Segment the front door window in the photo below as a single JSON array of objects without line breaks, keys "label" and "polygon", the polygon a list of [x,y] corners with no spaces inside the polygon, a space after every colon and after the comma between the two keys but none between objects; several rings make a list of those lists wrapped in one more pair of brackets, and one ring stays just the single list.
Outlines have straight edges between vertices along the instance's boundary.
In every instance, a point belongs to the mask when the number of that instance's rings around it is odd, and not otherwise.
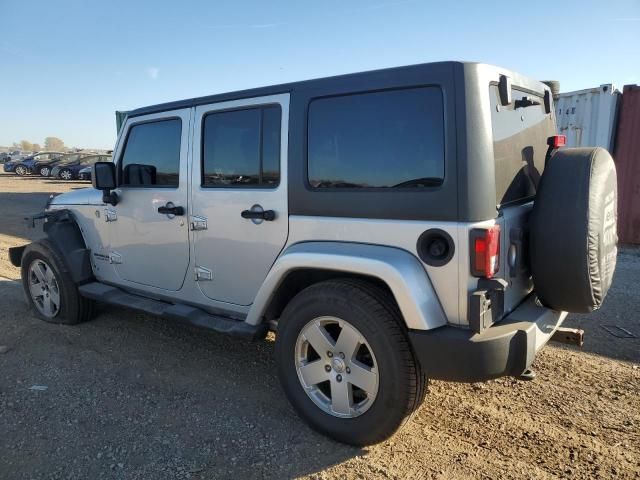
[{"label": "front door window", "polygon": [[119,170],[121,186],[150,187],[170,187],[177,188],[179,183],[181,124],[180,119],[170,119],[134,125],[129,131]]}]

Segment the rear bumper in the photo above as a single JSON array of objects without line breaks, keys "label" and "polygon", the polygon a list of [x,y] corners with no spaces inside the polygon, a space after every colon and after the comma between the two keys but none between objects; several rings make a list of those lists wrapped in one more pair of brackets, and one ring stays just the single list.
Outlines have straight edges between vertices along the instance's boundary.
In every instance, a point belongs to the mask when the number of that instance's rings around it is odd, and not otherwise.
[{"label": "rear bumper", "polygon": [[427,331],[411,330],[409,335],[414,351],[424,371],[429,378],[462,382],[475,382],[508,375],[519,375],[531,365],[537,352],[543,347],[562,323],[567,314],[536,305],[535,298],[532,296],[504,319],[481,333],[477,334],[467,329],[446,326]]}]

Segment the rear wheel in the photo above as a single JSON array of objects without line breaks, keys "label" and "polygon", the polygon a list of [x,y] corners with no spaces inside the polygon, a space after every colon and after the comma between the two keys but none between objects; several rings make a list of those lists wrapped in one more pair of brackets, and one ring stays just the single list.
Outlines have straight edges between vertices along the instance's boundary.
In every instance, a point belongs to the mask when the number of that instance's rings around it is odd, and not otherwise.
[{"label": "rear wheel", "polygon": [[366,445],[383,441],[394,433],[417,407],[422,399],[426,382],[413,355],[398,312],[388,298],[388,293],[368,283],[346,279],[319,283],[305,289],[288,304],[279,321],[276,342],[276,356],[279,376],[285,393],[296,410],[313,428],[341,442],[357,445]]},{"label": "rear wheel", "polygon": [[76,285],[71,278],[62,260],[46,239],[27,245],[22,258],[21,269],[23,288],[28,302],[36,315],[41,319],[51,323],[76,324],[87,320],[91,318],[93,302],[80,296]]},{"label": "rear wheel", "polygon": [[23,176],[27,174],[28,173],[26,167],[22,166],[23,165],[18,165],[15,169],[15,173],[20,176]]},{"label": "rear wheel", "polygon": [[48,176],[50,172],[50,168],[47,166],[42,166],[44,167],[40,167],[38,173],[40,176],[44,176],[44,177]]},{"label": "rear wheel", "polygon": [[73,177],[73,173],[68,169],[62,169],[59,173],[59,177],[64,180],[71,180]]}]

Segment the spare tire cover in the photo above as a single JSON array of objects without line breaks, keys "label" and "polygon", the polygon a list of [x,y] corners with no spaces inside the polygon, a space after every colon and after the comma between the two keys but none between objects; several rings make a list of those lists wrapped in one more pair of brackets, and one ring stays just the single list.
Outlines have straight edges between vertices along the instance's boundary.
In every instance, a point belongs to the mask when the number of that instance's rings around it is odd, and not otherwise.
[{"label": "spare tire cover", "polygon": [[557,151],[549,160],[542,175],[530,220],[529,251],[534,287],[539,299],[544,305],[557,310],[579,313],[590,312],[600,307],[611,284],[616,263],[617,247],[617,181],[615,165],[611,155],[603,148],[568,148]]}]

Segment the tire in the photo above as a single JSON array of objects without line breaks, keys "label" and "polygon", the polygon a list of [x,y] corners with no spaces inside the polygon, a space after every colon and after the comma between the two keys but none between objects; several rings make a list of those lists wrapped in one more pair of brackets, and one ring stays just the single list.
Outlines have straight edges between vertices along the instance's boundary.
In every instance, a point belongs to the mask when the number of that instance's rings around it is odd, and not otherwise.
[{"label": "tire", "polygon": [[38,173],[41,176],[46,177],[48,176],[50,172],[50,168],[48,166],[44,166],[39,168]]},{"label": "tire", "polygon": [[22,176],[26,175],[27,173],[27,168],[21,165],[17,165],[19,166],[16,166],[14,171],[17,175]]},{"label": "tire", "polygon": [[[47,240],[41,240],[27,246],[22,256],[21,267],[22,284],[27,301],[37,317],[44,321],[52,323],[74,325],[88,320],[92,317],[93,302],[79,295],[76,284],[72,280],[62,259]],[[54,308],[47,309],[46,305],[55,304],[57,299],[58,305]]]},{"label": "tire", "polygon": [[[289,302],[279,320],[275,351],[278,374],[285,393],[299,415],[316,430],[340,442],[360,446],[378,443],[388,438],[402,426],[423,400],[426,389],[426,380],[412,352],[401,317],[388,293],[372,284],[358,280],[341,279],[317,283],[303,290]],[[355,349],[356,355],[339,356],[344,331],[353,338],[363,339],[363,343]],[[347,403],[339,403],[340,396],[333,393],[347,391]],[[315,380],[309,380],[307,366],[311,366]],[[314,337],[317,331],[323,332],[323,337]],[[362,389],[355,387],[356,383],[367,386]],[[362,367],[367,375],[362,378]]]},{"label": "tire", "polygon": [[73,178],[73,174],[71,170],[67,169],[63,169],[59,172],[58,177],[66,181],[72,180]]},{"label": "tire", "polygon": [[534,287],[541,303],[553,309],[577,313],[588,313],[600,307],[610,287],[615,269],[617,250],[617,182],[615,164],[610,154],[602,148],[569,148],[558,151],[550,158],[542,176],[530,220],[530,245],[529,250]]}]

